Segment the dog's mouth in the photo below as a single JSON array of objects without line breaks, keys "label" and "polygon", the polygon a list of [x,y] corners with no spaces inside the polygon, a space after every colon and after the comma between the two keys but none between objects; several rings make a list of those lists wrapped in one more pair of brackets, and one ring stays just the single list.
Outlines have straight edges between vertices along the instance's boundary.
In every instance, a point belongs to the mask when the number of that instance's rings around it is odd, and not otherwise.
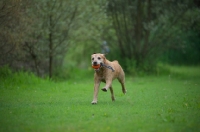
[{"label": "dog's mouth", "polygon": [[103,63],[99,63],[101,64],[93,64],[92,66],[95,71],[99,71],[100,69],[103,65]]}]

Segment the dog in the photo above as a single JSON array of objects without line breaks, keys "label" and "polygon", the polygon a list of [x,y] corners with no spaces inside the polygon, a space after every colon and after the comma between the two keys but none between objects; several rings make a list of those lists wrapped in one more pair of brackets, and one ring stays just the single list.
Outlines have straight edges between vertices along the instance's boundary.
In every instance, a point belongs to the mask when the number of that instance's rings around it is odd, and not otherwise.
[{"label": "dog", "polygon": [[112,101],[115,101],[115,99],[112,85],[112,81],[117,78],[118,80],[121,84],[122,87],[122,91],[125,95],[126,94],[125,81],[125,74],[122,68],[116,60],[111,62],[112,61],[107,60],[104,54],[99,53],[95,53],[91,55],[91,58],[92,66],[96,66],[100,65],[100,67],[96,69],[95,68],[94,79],[94,94],[92,104],[97,104],[97,100],[100,83],[102,82],[106,83],[105,88],[104,86],[101,90],[105,92],[109,89],[111,93],[111,97]]}]

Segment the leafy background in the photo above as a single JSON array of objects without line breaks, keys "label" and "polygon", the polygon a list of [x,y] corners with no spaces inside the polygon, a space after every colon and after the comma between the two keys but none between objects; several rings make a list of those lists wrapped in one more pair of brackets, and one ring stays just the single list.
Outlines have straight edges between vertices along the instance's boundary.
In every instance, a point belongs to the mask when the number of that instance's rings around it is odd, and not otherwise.
[{"label": "leafy background", "polygon": [[103,0],[99,1],[85,0],[80,1],[76,0],[34,0],[30,1],[26,0],[2,0],[0,3],[0,28],[1,32],[0,39],[0,66],[7,65],[16,70],[23,70],[32,72],[42,77],[49,76],[50,78],[57,77],[67,77],[70,71],[74,69],[88,69],[90,66],[90,55],[95,52],[102,52],[102,42],[106,40],[110,50],[106,57],[112,60],[118,60],[123,67],[127,74],[136,75],[141,73],[145,74],[150,73],[155,73],[158,64],[193,65],[198,65],[200,61],[200,3],[196,0],[166,0],[156,1],[150,0],[144,1],[134,0],[136,1],[124,0]]}]

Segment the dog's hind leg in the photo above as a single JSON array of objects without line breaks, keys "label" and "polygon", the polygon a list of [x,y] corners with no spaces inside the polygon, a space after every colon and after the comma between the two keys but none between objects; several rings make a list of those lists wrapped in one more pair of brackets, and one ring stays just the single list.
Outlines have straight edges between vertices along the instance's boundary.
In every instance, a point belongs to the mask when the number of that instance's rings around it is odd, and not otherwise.
[{"label": "dog's hind leg", "polygon": [[111,85],[110,89],[112,102],[113,101],[115,101],[115,99],[113,89]]},{"label": "dog's hind leg", "polygon": [[125,95],[127,91],[125,88],[125,87],[124,83],[121,83],[122,89],[122,91]]},{"label": "dog's hind leg", "polygon": [[125,87],[125,79],[123,78],[118,78],[118,80],[120,83],[122,87],[122,91],[125,95],[127,91]]}]

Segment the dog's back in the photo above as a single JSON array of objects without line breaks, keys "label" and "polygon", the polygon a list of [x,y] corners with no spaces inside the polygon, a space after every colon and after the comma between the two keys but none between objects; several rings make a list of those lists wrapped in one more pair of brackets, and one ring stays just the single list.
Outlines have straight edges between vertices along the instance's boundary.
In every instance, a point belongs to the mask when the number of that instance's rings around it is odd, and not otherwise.
[{"label": "dog's back", "polygon": [[109,63],[111,66],[112,67],[113,67],[115,73],[113,74],[115,75],[114,78],[117,78],[122,75],[123,76],[124,76],[124,72],[122,68],[118,62],[119,61],[115,60]]}]

